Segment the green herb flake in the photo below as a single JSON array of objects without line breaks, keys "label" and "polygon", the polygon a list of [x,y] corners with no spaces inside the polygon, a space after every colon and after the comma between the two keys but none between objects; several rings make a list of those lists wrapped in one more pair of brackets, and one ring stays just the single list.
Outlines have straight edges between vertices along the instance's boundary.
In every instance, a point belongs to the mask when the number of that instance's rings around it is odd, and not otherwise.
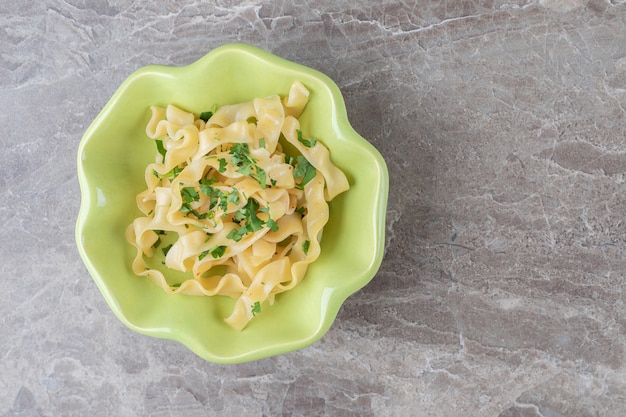
[{"label": "green herb flake", "polygon": [[250,174],[253,178],[257,180],[263,189],[266,188],[266,180],[267,176],[265,170],[264,170],[260,167],[256,165],[255,166],[255,171],[257,171],[253,174]]},{"label": "green herb flake", "polygon": [[172,175],[173,178],[176,178],[183,170],[183,168],[177,166],[173,168],[167,175]]},{"label": "green herb flake", "polygon": [[257,211],[259,211],[259,203],[253,199],[248,199],[247,203],[233,214],[232,221],[240,224],[245,221],[244,225],[237,229],[232,229],[226,237],[237,242],[245,235],[260,230],[265,226],[265,222],[257,216]]},{"label": "green herb flake", "polygon": [[199,181],[201,185],[212,185],[218,182],[218,179],[213,177],[209,177],[211,178],[203,178]]},{"label": "green herb flake", "polygon": [[213,116],[213,112],[211,111],[204,111],[206,112],[202,112],[199,117],[201,119],[205,122],[206,122]]},{"label": "green herb flake", "polygon": [[256,214],[257,209],[258,211],[259,206],[255,199],[249,199],[247,205],[249,211],[248,216],[246,220],[246,226],[249,231],[254,232],[262,229],[264,224],[264,223]]},{"label": "green herb flake", "polygon": [[308,148],[314,147],[317,142],[317,139],[312,137],[309,141],[303,138],[301,130],[297,129],[296,132],[298,141]]},{"label": "green herb flake", "polygon": [[199,188],[201,192],[209,197],[209,210],[212,210],[218,203],[223,196],[223,193],[218,189],[210,185],[216,182],[211,179],[202,179],[200,181]]},{"label": "green herb flake", "polygon": [[293,174],[295,179],[302,178],[302,179],[298,185],[299,189],[303,187],[314,178],[316,174],[316,170],[314,166],[310,164],[308,160],[303,156],[299,155],[296,159],[297,161],[295,169]]},{"label": "green herb flake", "polygon": [[171,248],[172,246],[172,244],[170,244],[166,246],[161,249],[164,257],[165,256],[166,256]]},{"label": "green herb flake", "polygon": [[225,252],[227,247],[222,245],[218,246],[217,246],[209,250],[209,252],[213,258],[218,258],[224,255]]},{"label": "green herb flake", "polygon": [[201,119],[205,122],[207,122],[215,113],[217,109],[217,105],[215,103],[210,111],[208,111],[202,112],[199,117]]},{"label": "green herb flake", "polygon": [[226,251],[227,247],[223,245],[219,245],[207,250],[206,250],[199,254],[199,260],[203,260],[206,256],[210,254],[213,258],[218,258],[224,255],[225,251]]},{"label": "green herb flake", "polygon": [[272,219],[270,217],[266,223],[266,224],[270,229],[273,232],[275,232],[279,230],[277,223]]},{"label": "green herb flake", "polygon": [[195,202],[199,201],[199,195],[195,188],[191,187],[183,187],[181,190],[181,197],[185,203],[188,203]]},{"label": "green herb flake", "polygon": [[[210,214],[208,212],[204,213],[201,213],[191,207],[190,203],[184,202],[179,210],[180,212],[185,213],[190,213],[200,220],[204,219],[209,218]],[[185,227],[188,228],[188,224],[185,224]]]},{"label": "green herb flake", "polygon": [[221,158],[217,161],[219,161],[219,165],[218,172],[223,173],[226,171],[227,163],[226,159],[225,158]]},{"label": "green herb flake", "polygon": [[177,177],[183,170],[183,168],[177,166],[173,168],[168,172],[162,175],[158,174],[154,169],[153,173],[157,178],[162,179],[172,179]]},{"label": "green herb flake", "polygon": [[234,242],[239,242],[242,238],[245,233],[245,229],[242,234],[241,230],[242,228],[239,229],[235,228],[228,233],[226,237],[229,239],[236,241]]},{"label": "green herb flake", "polygon": [[228,194],[227,198],[227,202],[230,203],[231,203],[236,205],[240,203],[240,198],[238,190],[235,188],[234,187],[232,192]]},{"label": "green herb flake", "polygon": [[210,185],[200,182],[199,188],[202,193],[208,196],[212,196],[214,192],[215,188]]},{"label": "green herb flake", "polygon": [[259,146],[262,148],[266,148],[266,143],[265,138],[260,138],[259,141]]},{"label": "green herb flake", "polygon": [[235,171],[245,176],[249,176],[250,174],[252,165],[244,165],[240,167]]},{"label": "green herb flake", "polygon": [[223,212],[227,212],[228,208],[228,202],[227,198],[224,198],[224,194],[222,193],[221,192],[218,206],[222,211]]},{"label": "green herb flake", "polygon": [[310,242],[309,240],[305,240],[302,245],[302,251],[303,251],[305,255],[307,255],[310,247]]},{"label": "green herb flake", "polygon": [[261,305],[259,301],[256,301],[251,307],[251,312],[253,315],[254,317],[255,315],[261,312]]},{"label": "green herb flake", "polygon": [[251,170],[254,165],[256,161],[250,154],[248,144],[244,143],[238,143],[233,145],[229,151],[232,156],[231,158],[231,162],[236,169],[236,173],[237,172],[245,176],[250,175]]},{"label": "green herb flake", "polygon": [[233,221],[238,224],[239,224],[246,219],[247,215],[247,212],[246,212],[244,207],[243,207],[237,211],[233,214]]},{"label": "green herb flake", "polygon": [[156,146],[159,153],[163,158],[164,160],[167,151],[166,150],[164,147],[163,142],[161,139],[157,139],[156,141],[155,139]]}]

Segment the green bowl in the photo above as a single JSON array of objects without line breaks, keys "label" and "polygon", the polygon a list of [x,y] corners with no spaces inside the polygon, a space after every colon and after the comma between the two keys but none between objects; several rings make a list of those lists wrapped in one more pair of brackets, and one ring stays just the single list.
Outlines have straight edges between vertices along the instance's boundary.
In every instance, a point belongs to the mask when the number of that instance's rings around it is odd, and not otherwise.
[{"label": "green bowl", "polygon": [[[305,347],[320,339],[330,327],[345,299],[368,283],[375,275],[382,261],[388,186],[387,167],[379,152],[356,132],[349,123],[342,95],[332,80],[318,71],[283,59],[253,46],[241,44],[228,44],[215,49],[196,62],[185,67],[147,66],[133,73],[120,87],[86,131],[79,145],[77,167],[82,196],[76,228],[77,247],[84,263],[111,309],[124,324],[142,334],[179,341],[205,360],[220,363],[239,363],[279,354]],[[300,80],[310,91],[310,101],[300,119],[302,130],[322,141],[330,150],[332,160],[348,177],[351,188],[330,202],[330,219],[324,230],[321,255],[310,267],[303,281],[292,290],[277,296],[275,304],[256,316],[242,332],[235,331],[224,322],[235,301],[223,296],[205,297],[167,294],[148,279],[135,276],[130,268],[136,250],[125,240],[125,229],[139,213],[134,196],[145,187],[144,172],[146,164],[154,160],[154,144],[145,136],[145,127],[150,117],[149,105],[165,106],[170,103],[197,113],[217,105],[233,104],[272,94],[286,95],[292,82]]]}]

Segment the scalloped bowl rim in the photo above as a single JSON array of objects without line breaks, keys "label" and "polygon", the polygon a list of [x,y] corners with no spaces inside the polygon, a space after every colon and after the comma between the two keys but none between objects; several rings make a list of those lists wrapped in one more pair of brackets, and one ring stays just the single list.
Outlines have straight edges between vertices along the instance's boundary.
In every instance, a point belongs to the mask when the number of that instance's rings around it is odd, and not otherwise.
[{"label": "scalloped bowl rim", "polygon": [[[366,285],[375,275],[381,265],[384,249],[385,216],[388,194],[388,174],[386,165],[380,153],[354,130],[348,120],[345,104],[340,90],[331,79],[319,71],[284,59],[255,46],[238,43],[232,43],[217,47],[193,63],[181,67],[157,65],[145,66],[132,73],[119,87],[85,132],[79,144],[77,158],[77,169],[81,193],[81,204],[76,223],[75,236],[78,252],[89,273],[114,314],[128,327],[140,333],[155,337],[175,340],[183,344],[203,359],[218,363],[240,363],[293,351],[310,345],[318,340],[328,331],[344,301],[352,294]],[[232,349],[225,348],[221,350],[214,345],[191,334],[188,323],[181,322],[180,329],[170,324],[145,326],[139,322],[146,316],[164,314],[155,308],[145,307],[132,317],[120,296],[119,291],[111,282],[118,278],[108,271],[103,271],[102,249],[92,249],[89,245],[95,233],[94,212],[106,214],[108,199],[114,199],[114,192],[102,197],[103,191],[93,185],[99,180],[105,181],[97,175],[87,174],[87,167],[100,159],[86,156],[95,152],[86,150],[91,146],[107,146],[99,136],[102,130],[113,129],[111,121],[117,106],[129,105],[123,100],[127,94],[138,96],[133,90],[135,84],[153,81],[174,82],[196,72],[219,68],[220,62],[227,66],[228,60],[248,60],[260,69],[304,78],[318,88],[311,93],[330,101],[330,129],[345,142],[341,144],[344,154],[348,148],[365,158],[370,165],[367,169],[370,180],[371,206],[365,207],[368,214],[366,232],[370,235],[360,236],[363,241],[371,238],[371,242],[362,242],[369,256],[361,270],[355,273],[356,279],[345,285],[326,286],[320,290],[316,287],[321,298],[321,303],[318,322],[314,322],[301,332],[295,331],[292,340],[287,336],[266,342],[262,332],[253,336],[259,341],[256,345],[244,337],[247,329],[237,334],[226,333],[232,340]],[[278,322],[267,326],[270,332],[278,332],[282,324]],[[197,297],[185,296],[189,303],[198,303]],[[175,321],[172,317],[159,318],[165,322]],[[342,222],[349,223],[351,217],[343,217]],[[125,245],[126,241],[122,235],[120,244]],[[331,219],[333,215],[333,202],[331,202]],[[149,289],[149,293],[156,297],[160,297]],[[110,228],[99,229],[108,233]],[[329,146],[333,160],[333,148]],[[321,239],[323,251],[325,240]],[[350,178],[351,187],[355,178]],[[104,202],[100,208],[100,197]],[[176,310],[170,307],[170,314]],[[277,300],[272,309],[281,301]],[[348,168],[337,164],[343,169]]]}]

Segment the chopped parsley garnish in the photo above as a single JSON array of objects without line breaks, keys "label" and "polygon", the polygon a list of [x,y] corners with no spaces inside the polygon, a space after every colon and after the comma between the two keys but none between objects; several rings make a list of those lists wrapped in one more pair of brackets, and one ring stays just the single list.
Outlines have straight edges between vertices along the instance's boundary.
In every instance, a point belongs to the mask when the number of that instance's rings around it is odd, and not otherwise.
[{"label": "chopped parsley garnish", "polygon": [[308,160],[304,156],[300,155],[296,157],[296,165],[293,174],[295,179],[302,178],[301,182],[297,185],[300,189],[314,178],[316,174],[316,170],[314,166],[310,164]]},{"label": "chopped parsley garnish", "polygon": [[235,204],[235,205],[240,203],[240,199],[238,190],[235,188],[234,187],[232,192],[228,194],[226,201],[229,203]]},{"label": "chopped parsley garnish", "polygon": [[200,213],[195,209],[193,208],[191,204],[199,201],[200,196],[194,187],[183,187],[181,190],[181,195],[182,201],[181,208],[178,210],[184,213],[190,213],[199,219],[205,219],[210,215],[207,213]]},{"label": "chopped parsley garnish", "polygon": [[235,168],[235,171],[245,176],[250,176],[258,181],[262,188],[266,188],[266,180],[267,176],[265,171],[256,164],[256,160],[250,155],[249,146],[245,143],[238,143],[233,145],[229,151],[231,155],[231,162]]},{"label": "chopped parsley garnish", "polygon": [[272,232],[276,232],[278,230],[278,226],[274,219],[269,218],[266,224],[268,226]]},{"label": "chopped parsley garnish", "polygon": [[220,198],[218,206],[223,212],[226,212],[228,208],[228,200],[225,194],[220,192]]},{"label": "chopped parsley garnish", "polygon": [[166,256],[171,248],[172,246],[172,244],[170,244],[166,246],[161,249],[164,256]]},{"label": "chopped parsley garnish", "polygon": [[209,252],[213,258],[218,258],[224,255],[225,252],[227,247],[223,245],[219,245],[221,246],[217,246],[211,249]]},{"label": "chopped parsley garnish", "polygon": [[259,141],[259,146],[263,148],[266,148],[266,143],[265,138],[260,138]]},{"label": "chopped parsley garnish", "polygon": [[237,143],[232,146],[229,152],[232,156],[231,158],[231,162],[236,168],[236,172],[237,172],[243,175],[249,175],[251,168],[256,161],[251,157],[248,144],[244,143]]},{"label": "chopped parsley garnish", "polygon": [[159,139],[157,139],[156,141],[155,139],[156,146],[159,153],[163,158],[164,161],[166,153],[167,152],[165,148],[164,149],[163,141]]},{"label": "chopped parsley garnish", "polygon": [[203,185],[210,185],[214,184],[219,181],[218,180],[217,178],[212,177],[210,178],[203,178],[200,180],[200,184]]},{"label": "chopped parsley garnish", "polygon": [[217,105],[213,105],[211,111],[206,111],[201,113],[199,117],[201,119],[205,122],[207,122],[213,115],[216,111],[217,109]]},{"label": "chopped parsley garnish", "polygon": [[227,235],[226,237],[229,239],[236,241],[234,242],[239,242],[246,233],[245,228],[243,227],[238,229],[236,228],[232,229]]},{"label": "chopped parsley garnish", "polygon": [[[209,218],[209,214],[208,212],[204,213],[200,213],[195,209],[193,209],[189,203],[183,203],[180,209],[178,210],[184,213],[190,213],[200,220],[204,219]],[[187,228],[188,228],[188,224],[183,225]]]},{"label": "chopped parsley garnish", "polygon": [[181,190],[181,196],[184,202],[187,203],[195,202],[199,201],[199,195],[195,188],[191,187],[183,187]]},{"label": "chopped parsley garnish", "polygon": [[172,178],[176,178],[183,170],[184,169],[176,165],[171,171],[166,174],[167,177],[172,176]]},{"label": "chopped parsley garnish", "polygon": [[259,301],[256,301],[251,307],[251,312],[253,315],[254,316],[257,314],[261,312],[261,305]]},{"label": "chopped parsley garnish", "polygon": [[[247,203],[234,213],[232,221],[241,225],[241,227],[232,229],[226,237],[237,242],[241,240],[246,234],[261,230],[266,225],[273,231],[278,230],[278,226],[274,220],[270,219],[266,222],[265,222],[257,216],[257,211],[262,212],[267,211],[267,208],[260,209],[259,204],[255,199],[248,199]],[[240,224],[245,221],[243,225]]]},{"label": "chopped parsley garnish", "polygon": [[225,246],[219,245],[221,246],[216,246],[208,250],[206,250],[199,254],[199,260],[203,260],[206,256],[210,254],[213,258],[218,258],[224,255],[226,248],[226,246]]},{"label": "chopped parsley garnish", "polygon": [[302,245],[302,251],[303,251],[305,255],[307,255],[309,250],[310,245],[310,241],[309,240],[305,240]]},{"label": "chopped parsley garnish", "polygon": [[302,131],[298,129],[296,131],[298,141],[304,145],[305,146],[309,148],[313,147],[317,143],[317,139],[313,137],[309,140],[304,139],[302,135]]},{"label": "chopped parsley garnish", "polygon": [[[158,247],[161,243],[161,236],[164,236],[168,233],[165,233],[165,230],[156,230],[153,232],[157,234],[157,239],[152,246],[154,248]],[[149,212],[148,214],[150,214]]]},{"label": "chopped parsley garnish", "polygon": [[168,172],[162,175],[161,175],[155,170],[153,170],[153,175],[158,178],[161,179],[175,178],[182,172],[183,168],[177,166],[173,168]]},{"label": "chopped parsley garnish", "polygon": [[218,172],[223,173],[226,171],[227,163],[227,162],[225,158],[221,158],[218,160],[219,164]]},{"label": "chopped parsley garnish", "polygon": [[266,188],[266,177],[267,179],[266,172],[262,168],[257,165],[255,165],[255,173],[251,173],[250,176],[257,180],[261,186],[262,188]]},{"label": "chopped parsley garnish", "polygon": [[223,194],[220,190],[210,185],[216,182],[211,179],[202,179],[200,181],[199,188],[202,193],[209,197],[209,210],[213,209],[218,203]]},{"label": "chopped parsley garnish", "polygon": [[243,210],[246,217],[246,227],[250,232],[254,232],[262,229],[264,222],[258,217],[256,213],[259,208],[259,204],[256,200],[251,198],[244,207],[242,207],[239,211]]}]

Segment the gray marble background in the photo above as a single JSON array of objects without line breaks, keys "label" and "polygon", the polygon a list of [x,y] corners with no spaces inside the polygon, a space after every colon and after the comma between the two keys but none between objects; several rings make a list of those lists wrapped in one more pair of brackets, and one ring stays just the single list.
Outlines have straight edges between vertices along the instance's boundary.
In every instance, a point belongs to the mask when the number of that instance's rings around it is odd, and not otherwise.
[{"label": "gray marble background", "polygon": [[[0,416],[476,416],[501,417],[626,416],[626,147],[626,3],[622,0],[518,0],[410,1],[320,0],[170,1],[26,0],[0,4],[0,279]],[[178,343],[141,336],[124,327],[110,311],[79,259],[73,237],[80,195],[75,169],[76,149],[84,131],[122,81],[133,71],[147,64],[186,65],[215,47],[231,41],[244,41],[329,74],[344,92],[351,123],[385,156],[390,172],[386,257],[374,281],[347,301],[324,339],[303,350],[242,365],[223,366],[204,362]]]}]

